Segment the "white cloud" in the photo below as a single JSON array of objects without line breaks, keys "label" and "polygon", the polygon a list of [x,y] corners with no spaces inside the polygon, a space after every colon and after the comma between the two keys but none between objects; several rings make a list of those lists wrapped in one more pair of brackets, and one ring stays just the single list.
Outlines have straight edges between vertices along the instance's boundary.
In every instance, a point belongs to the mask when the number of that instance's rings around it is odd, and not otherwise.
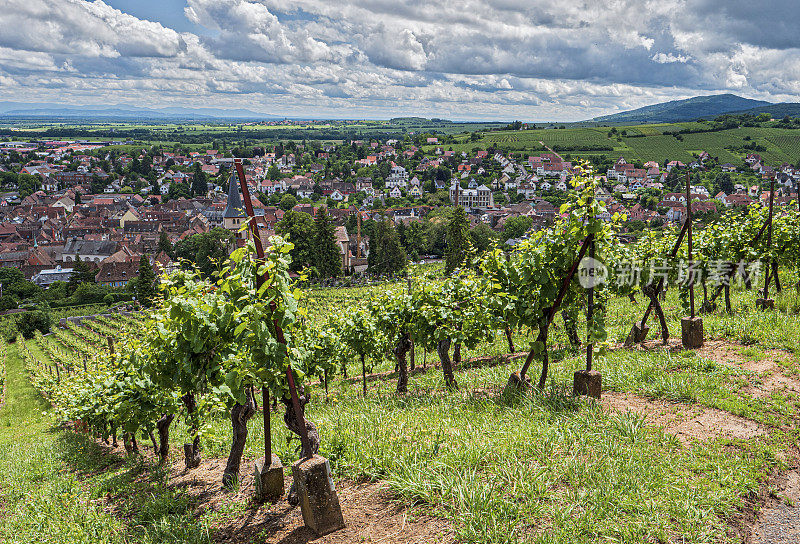
[{"label": "white cloud", "polygon": [[652,56],[651,59],[656,62],[661,64],[676,63],[685,63],[691,60],[689,56],[680,55],[676,55],[672,53],[667,53],[659,52]]},{"label": "white cloud", "polygon": [[240,106],[290,115],[383,116],[406,114],[483,118],[580,119],[614,110],[703,93],[732,90],[752,97],[793,101],[800,92],[800,38],[791,25],[800,13],[798,3],[780,0],[763,7],[749,0],[730,0],[723,5],[711,0],[573,0],[564,2],[497,0],[297,0],[290,4],[273,0],[187,0],[186,18],[210,31],[201,35],[177,32],[157,22],[143,20],[110,7],[101,0],[6,0],[0,18],[0,98],[43,100],[55,98],[74,102]]}]

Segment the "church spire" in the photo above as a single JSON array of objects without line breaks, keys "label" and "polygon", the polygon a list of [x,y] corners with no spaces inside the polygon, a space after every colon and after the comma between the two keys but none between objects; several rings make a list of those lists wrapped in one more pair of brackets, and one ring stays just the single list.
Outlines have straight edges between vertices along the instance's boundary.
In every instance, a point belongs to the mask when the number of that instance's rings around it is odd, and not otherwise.
[{"label": "church spire", "polygon": [[226,207],[223,214],[223,218],[240,218],[245,217],[244,209],[239,192],[239,184],[238,177],[234,170],[229,181],[229,187]]}]

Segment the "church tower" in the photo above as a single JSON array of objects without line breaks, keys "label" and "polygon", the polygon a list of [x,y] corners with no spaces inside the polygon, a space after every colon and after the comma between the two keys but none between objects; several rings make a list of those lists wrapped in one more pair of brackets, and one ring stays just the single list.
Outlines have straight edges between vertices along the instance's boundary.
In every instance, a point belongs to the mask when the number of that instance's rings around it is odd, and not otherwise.
[{"label": "church tower", "polygon": [[223,215],[223,224],[224,228],[233,231],[238,231],[246,217],[243,204],[240,198],[238,177],[234,172],[229,182],[229,187],[226,206]]}]

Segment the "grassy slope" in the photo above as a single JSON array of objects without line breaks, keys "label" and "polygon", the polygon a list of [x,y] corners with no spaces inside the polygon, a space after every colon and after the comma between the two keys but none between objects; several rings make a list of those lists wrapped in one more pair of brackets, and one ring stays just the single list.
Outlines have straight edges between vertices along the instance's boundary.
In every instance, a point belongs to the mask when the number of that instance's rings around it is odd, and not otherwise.
[{"label": "grassy slope", "polygon": [[[729,521],[776,465],[776,454],[795,438],[775,429],[769,437],[746,442],[717,441],[684,448],[672,437],[648,426],[634,414],[607,414],[591,402],[576,401],[567,394],[573,371],[583,365],[582,355],[556,348],[548,394],[524,398],[505,398],[496,393],[518,363],[457,371],[461,392],[443,392],[441,372],[433,371],[411,378],[409,398],[396,399],[393,381],[374,382],[366,399],[360,397],[358,384],[331,386],[331,403],[314,403],[309,415],[321,428],[322,450],[339,476],[383,479],[409,501],[423,501],[454,521],[457,532],[468,542],[593,542],[600,538],[615,541],[656,541],[681,535],[689,542],[725,542]],[[784,425],[797,414],[797,399],[778,394],[760,400],[741,393],[751,376],[748,372],[717,364],[691,351],[679,354],[629,352],[621,349],[599,359],[606,389],[723,409],[771,425]],[[714,314],[706,317],[707,338],[725,337],[740,343],[756,344],[747,352],[756,357],[765,347],[797,351],[800,317],[752,313],[754,292],[734,291],[735,317]],[[641,305],[632,309],[627,301],[614,300],[608,318],[612,340],[624,339],[634,314],[644,310]],[[341,307],[345,300],[367,295],[372,287],[349,291],[325,290],[317,293],[316,311]],[[213,421],[209,451],[224,455],[229,430],[226,419]],[[284,462],[293,459],[293,447],[284,446],[285,429],[273,418],[273,443]],[[246,456],[258,456],[262,427],[257,418],[251,421]],[[673,336],[679,328],[680,310],[673,292],[665,308]],[[503,337],[482,346],[465,357],[506,351]],[[553,343],[565,344],[562,330],[557,330]],[[391,370],[391,362],[378,364],[376,370]],[[790,358],[785,364],[797,369],[797,358]],[[352,376],[361,371],[354,362],[349,370]],[[519,333],[517,343],[521,346],[528,336]]]},{"label": "grassy slope", "polygon": [[[93,441],[67,430],[55,428],[53,418],[47,414],[47,404],[30,385],[15,345],[8,348],[6,405],[0,412],[0,543],[82,544],[136,542],[144,544],[173,542],[208,543],[207,520],[194,518],[189,499],[163,486],[163,475],[151,467],[148,480],[139,478],[145,467],[137,460],[124,461],[114,456],[105,455]],[[101,497],[118,494],[127,495],[124,505],[113,515],[105,509]]]},{"label": "grassy slope", "polygon": [[[385,479],[405,499],[429,503],[432,509],[452,519],[459,535],[468,542],[540,542],[649,541],[724,542],[730,539],[728,522],[777,464],[778,453],[797,440],[796,432],[773,429],[769,436],[749,441],[718,441],[682,447],[675,438],[645,424],[638,415],[603,412],[593,402],[574,399],[565,393],[574,370],[582,365],[582,355],[557,347],[566,342],[560,329],[554,333],[554,360],[547,394],[508,398],[497,393],[516,364],[458,370],[459,391],[443,391],[440,371],[413,376],[408,397],[396,398],[392,381],[374,382],[366,399],[361,398],[357,385],[333,384],[330,403],[313,402],[309,416],[319,425],[323,451],[338,476]],[[9,405],[0,415],[0,486],[6,517],[0,520],[0,541],[35,542],[205,542],[212,516],[190,517],[191,499],[166,489],[157,471],[146,483],[139,478],[140,465],[102,455],[94,444],[68,431],[50,430],[54,420],[41,413],[45,406],[27,384],[13,346],[9,350]],[[756,400],[741,391],[753,376],[689,352],[677,354],[619,351],[609,353],[597,361],[606,389],[721,408],[767,424],[783,426],[797,415],[797,399],[780,394]],[[705,318],[707,338],[726,337],[749,346],[747,356],[758,357],[767,347],[797,352],[800,317],[752,312],[754,292],[734,291],[735,317],[714,314]],[[610,304],[608,320],[612,341],[621,339],[642,307],[617,299]],[[230,421],[222,414],[210,422],[204,445],[206,457],[227,454]],[[326,312],[377,287],[345,291],[317,291],[314,312]],[[295,457],[294,444],[287,445],[280,414],[275,413],[272,422],[274,450],[288,463]],[[122,493],[130,496],[120,517],[108,516],[93,499]],[[245,456],[253,459],[260,454],[263,432],[259,416],[251,420]],[[673,292],[665,307],[671,331],[678,331],[681,313]],[[464,356],[504,352],[503,338]],[[187,430],[176,423],[172,449],[184,439]],[[797,373],[797,358],[791,355],[784,365]],[[791,302],[796,295],[787,291],[782,302]],[[519,334],[516,339],[521,346],[527,335]]]}]

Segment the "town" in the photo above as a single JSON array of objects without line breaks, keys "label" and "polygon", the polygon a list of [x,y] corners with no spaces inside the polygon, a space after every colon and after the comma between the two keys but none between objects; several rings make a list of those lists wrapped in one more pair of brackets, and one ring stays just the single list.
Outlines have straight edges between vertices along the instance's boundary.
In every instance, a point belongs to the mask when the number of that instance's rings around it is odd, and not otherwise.
[{"label": "town", "polygon": [[[210,274],[214,266],[211,260],[222,258],[243,240],[242,221],[244,213],[233,161],[241,159],[250,193],[259,197],[254,202],[256,221],[264,240],[277,233],[287,235],[295,245],[293,271],[311,268],[315,280],[339,276],[397,273],[411,260],[442,258],[445,245],[442,219],[453,205],[465,208],[472,244],[483,251],[493,243],[512,246],[532,230],[551,224],[571,187],[571,181],[586,165],[551,151],[533,155],[477,146],[471,151],[456,152],[435,135],[409,133],[402,139],[344,141],[336,143],[290,141],[246,148],[193,150],[129,143],[92,141],[8,141],[0,144],[0,264],[20,270],[26,283],[5,286],[0,309],[11,310],[37,290],[68,281],[75,275],[96,285],[71,291],[67,302],[64,290],[52,289],[51,301],[67,305],[132,300],[143,255],[156,272],[171,271],[181,264],[198,266]],[[680,223],[686,214],[686,195],[680,188],[687,173],[692,180],[693,214],[713,220],[725,208],[742,208],[768,201],[770,183],[776,186],[775,204],[784,205],[795,199],[800,170],[787,163],[770,165],[757,154],[747,153],[740,164],[723,163],[701,151],[693,162],[628,162],[624,157],[591,166],[600,182],[595,196],[606,203],[605,221],[617,214],[627,217],[627,230],[635,235],[645,229]],[[330,227],[327,237],[340,256],[338,266],[314,262],[308,246],[315,235],[314,223],[321,211]],[[388,222],[402,254],[388,265],[383,257],[370,262],[370,240],[380,222]]]}]

